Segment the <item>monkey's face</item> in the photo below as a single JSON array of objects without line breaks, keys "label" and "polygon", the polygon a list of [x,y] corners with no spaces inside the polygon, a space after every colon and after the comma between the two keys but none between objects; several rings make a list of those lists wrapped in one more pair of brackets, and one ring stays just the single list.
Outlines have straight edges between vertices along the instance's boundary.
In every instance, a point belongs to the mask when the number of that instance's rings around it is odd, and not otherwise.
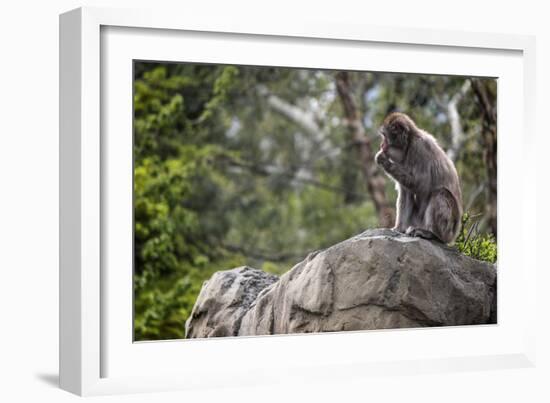
[{"label": "monkey's face", "polygon": [[397,117],[385,122],[381,127],[379,132],[382,138],[381,148],[388,156],[392,161],[401,162],[404,158],[408,143],[409,142],[410,130],[407,124]]}]

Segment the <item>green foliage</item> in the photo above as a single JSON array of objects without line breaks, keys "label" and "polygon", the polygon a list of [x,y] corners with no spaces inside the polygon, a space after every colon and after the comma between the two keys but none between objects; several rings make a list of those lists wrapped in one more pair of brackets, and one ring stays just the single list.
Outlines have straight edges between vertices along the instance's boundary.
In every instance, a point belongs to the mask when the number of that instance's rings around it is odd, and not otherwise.
[{"label": "green foliage", "polygon": [[472,216],[468,213],[465,213],[462,218],[462,227],[458,237],[455,243],[456,248],[462,253],[475,259],[485,261],[492,263],[496,263],[497,259],[497,243],[494,235],[487,233],[480,233],[479,228],[480,220],[475,220],[476,216]]},{"label": "green foliage", "polygon": [[[189,314],[202,283],[210,274],[231,264],[242,264],[242,260],[214,247],[230,225],[219,211],[224,204],[222,188],[226,179],[214,168],[215,160],[223,153],[217,145],[199,141],[199,137],[209,135],[197,125],[196,120],[208,122],[207,110],[223,96],[229,81],[227,69],[199,72],[178,66],[154,66],[135,81],[134,108],[135,141],[134,146],[134,183],[135,257],[134,283],[135,301],[135,340],[167,339],[184,337],[183,323]],[[210,98],[194,96],[205,93],[213,93]]]}]

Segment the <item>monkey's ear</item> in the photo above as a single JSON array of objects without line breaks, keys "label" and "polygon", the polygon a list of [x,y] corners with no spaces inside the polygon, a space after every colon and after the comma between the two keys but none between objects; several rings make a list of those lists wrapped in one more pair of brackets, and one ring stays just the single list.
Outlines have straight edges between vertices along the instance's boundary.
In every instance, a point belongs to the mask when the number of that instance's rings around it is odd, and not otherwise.
[{"label": "monkey's ear", "polygon": [[410,125],[406,122],[401,122],[402,127],[402,131],[403,133],[408,135],[411,129]]}]

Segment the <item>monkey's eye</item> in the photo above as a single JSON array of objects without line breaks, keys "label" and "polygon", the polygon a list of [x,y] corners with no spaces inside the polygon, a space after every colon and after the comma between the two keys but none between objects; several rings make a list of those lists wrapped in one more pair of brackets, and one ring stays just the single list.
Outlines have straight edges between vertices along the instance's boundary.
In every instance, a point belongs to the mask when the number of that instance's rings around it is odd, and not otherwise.
[{"label": "monkey's eye", "polygon": [[399,123],[395,122],[391,127],[391,131],[396,134],[401,132],[402,131],[402,127]]}]

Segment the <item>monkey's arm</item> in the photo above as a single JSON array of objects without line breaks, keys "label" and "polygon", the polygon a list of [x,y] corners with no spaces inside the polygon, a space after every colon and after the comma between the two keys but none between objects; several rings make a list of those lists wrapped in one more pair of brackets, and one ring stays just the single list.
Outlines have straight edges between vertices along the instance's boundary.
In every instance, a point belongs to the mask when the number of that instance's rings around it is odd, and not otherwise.
[{"label": "monkey's arm", "polygon": [[398,182],[406,188],[411,189],[415,189],[415,181],[413,176],[400,165],[390,160],[383,150],[381,150],[375,155],[375,160],[378,165],[382,166],[382,168]]}]

